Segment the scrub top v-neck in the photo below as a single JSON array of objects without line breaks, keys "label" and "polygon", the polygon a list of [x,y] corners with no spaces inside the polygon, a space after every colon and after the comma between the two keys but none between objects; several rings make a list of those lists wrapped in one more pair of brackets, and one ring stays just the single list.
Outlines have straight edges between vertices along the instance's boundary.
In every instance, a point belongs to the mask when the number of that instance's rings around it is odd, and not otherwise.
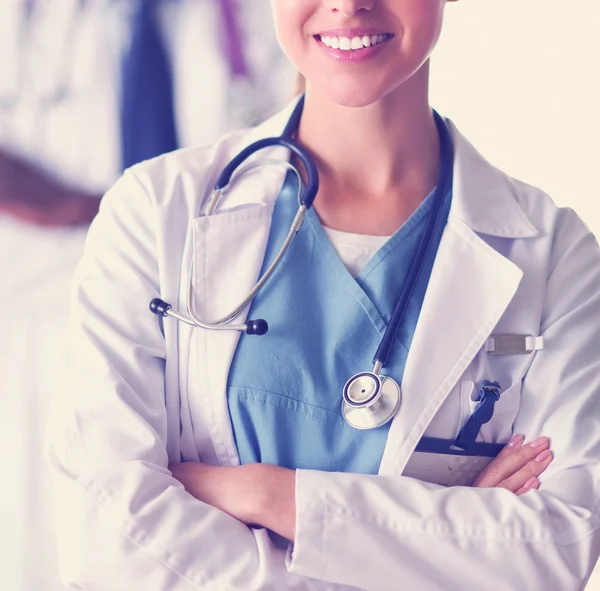
[{"label": "scrub top v-neck", "polygon": [[[232,427],[241,464],[261,462],[290,468],[377,474],[391,423],[372,430],[359,431],[347,425],[341,414],[341,395],[344,384],[354,373],[371,370],[373,357],[404,284],[431,211],[433,198],[431,194],[392,237],[383,244],[355,278],[347,270],[327,236],[315,211],[309,210],[304,224],[274,276],[252,302],[250,317],[268,319],[270,332],[260,337],[242,334],[233,359],[228,379],[227,396]],[[406,360],[451,202],[451,188],[444,199],[442,214],[424,265],[384,373],[401,383]],[[275,204],[263,269],[271,263],[284,239],[297,209],[297,179],[289,173]]]}]

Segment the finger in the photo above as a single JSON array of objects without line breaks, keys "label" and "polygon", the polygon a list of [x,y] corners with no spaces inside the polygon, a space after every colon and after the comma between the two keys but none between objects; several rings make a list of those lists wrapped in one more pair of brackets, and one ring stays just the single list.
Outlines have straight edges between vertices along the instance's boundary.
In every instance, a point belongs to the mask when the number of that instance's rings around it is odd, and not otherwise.
[{"label": "finger", "polygon": [[497,457],[500,460],[517,450],[520,449],[524,441],[525,437],[521,433],[513,436],[509,442],[504,446],[500,452]]},{"label": "finger", "polygon": [[519,490],[524,486],[533,478],[537,478],[549,465],[553,459],[553,453],[546,449],[514,474],[510,476],[498,485],[514,492]]},{"label": "finger", "polygon": [[530,491],[531,490],[536,490],[538,489],[540,484],[538,479],[536,478],[531,478],[528,482],[515,493],[518,496],[522,495]]},{"label": "finger", "polygon": [[481,482],[484,478],[489,470],[491,465],[496,461],[501,461],[508,455],[512,453],[521,447],[525,439],[523,435],[518,434],[513,436],[509,442],[505,445],[493,461],[477,475],[472,485],[474,487],[481,486]]},{"label": "finger", "polygon": [[514,450],[499,454],[484,470],[476,485],[480,487],[493,487],[497,486],[508,477],[515,474],[531,461],[548,448],[549,442],[546,437],[541,437],[533,441]]}]

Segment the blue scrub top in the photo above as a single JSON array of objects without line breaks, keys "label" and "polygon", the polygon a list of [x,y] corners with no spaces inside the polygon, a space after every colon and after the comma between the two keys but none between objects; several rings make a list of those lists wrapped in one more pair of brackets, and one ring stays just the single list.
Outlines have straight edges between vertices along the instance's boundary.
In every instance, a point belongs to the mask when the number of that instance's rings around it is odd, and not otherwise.
[{"label": "blue scrub top", "polygon": [[[270,331],[264,336],[241,336],[230,370],[227,392],[230,417],[241,464],[260,462],[291,468],[374,474],[378,472],[390,424],[371,430],[359,431],[346,424],[341,414],[342,389],[349,378],[358,372],[372,370],[374,356],[403,287],[431,211],[433,194],[429,196],[407,221],[375,254],[356,278],[349,273],[328,238],[315,211],[309,209],[303,226],[274,275],[253,301],[249,318],[266,318]],[[441,219],[387,365],[383,372],[401,383],[406,360],[443,230],[447,220],[452,194],[451,188],[444,200]],[[275,205],[263,270],[272,262],[284,240],[298,207],[296,176],[288,174]]]}]

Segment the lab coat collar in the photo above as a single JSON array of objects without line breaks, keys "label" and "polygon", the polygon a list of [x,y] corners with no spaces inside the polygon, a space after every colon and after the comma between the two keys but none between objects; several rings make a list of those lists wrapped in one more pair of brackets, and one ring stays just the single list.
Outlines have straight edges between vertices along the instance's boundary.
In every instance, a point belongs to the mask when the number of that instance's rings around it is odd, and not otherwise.
[{"label": "lab coat collar", "polygon": [[455,150],[453,201],[449,218],[460,220],[477,233],[507,238],[528,238],[538,236],[538,232],[518,202],[512,179],[489,163],[458,130],[451,121],[446,120],[453,139]]},{"label": "lab coat collar", "polygon": [[[506,238],[528,238],[537,236],[539,233],[519,203],[516,196],[517,192],[512,179],[489,163],[470,143],[450,120],[446,119],[453,141],[455,150],[453,200],[449,216],[451,220],[459,220],[477,233]],[[241,145],[237,146],[240,150],[247,145],[262,138],[281,135],[297,102],[296,98],[283,110],[250,132]],[[290,157],[286,150],[276,149],[271,151],[269,157]],[[270,199],[275,200],[278,194],[271,194]]]}]

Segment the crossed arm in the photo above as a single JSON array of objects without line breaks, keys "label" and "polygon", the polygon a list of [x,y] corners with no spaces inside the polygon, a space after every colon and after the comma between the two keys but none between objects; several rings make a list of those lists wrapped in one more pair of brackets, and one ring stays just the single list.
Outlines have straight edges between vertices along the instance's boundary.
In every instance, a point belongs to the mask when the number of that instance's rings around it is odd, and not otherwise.
[{"label": "crossed arm", "polygon": [[[275,532],[293,542],[296,517],[296,501],[295,497],[296,471],[264,464],[254,464],[232,467],[218,467],[189,462],[170,466],[172,475],[183,484],[186,490],[197,499],[221,510],[244,523],[259,525]],[[498,456],[484,469],[476,480],[474,486],[480,488],[503,487],[518,495],[539,487],[538,476],[548,467],[552,460],[548,439],[543,437],[524,445],[524,438],[518,434],[509,442]]]}]

